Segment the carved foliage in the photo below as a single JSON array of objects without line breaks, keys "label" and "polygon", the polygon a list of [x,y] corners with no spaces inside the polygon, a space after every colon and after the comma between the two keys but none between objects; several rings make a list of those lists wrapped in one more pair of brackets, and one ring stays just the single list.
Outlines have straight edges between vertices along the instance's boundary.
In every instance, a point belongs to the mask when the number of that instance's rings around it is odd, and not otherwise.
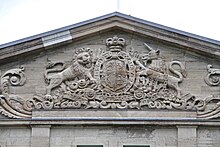
[{"label": "carved foliage", "polygon": [[9,70],[1,76],[1,86],[0,105],[0,113],[11,118],[18,118],[29,117],[31,116],[31,112],[27,110],[25,106],[26,104],[25,100],[17,95],[14,95],[10,94],[9,87],[10,86],[21,86],[25,84],[26,78],[24,72],[24,67],[21,67],[17,69],[13,69]]}]

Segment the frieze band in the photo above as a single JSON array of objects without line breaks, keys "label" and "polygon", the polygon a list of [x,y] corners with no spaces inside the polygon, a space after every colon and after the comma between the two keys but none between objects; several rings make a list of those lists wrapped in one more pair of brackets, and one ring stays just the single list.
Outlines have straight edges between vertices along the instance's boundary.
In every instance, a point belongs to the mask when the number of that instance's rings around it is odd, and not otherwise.
[{"label": "frieze band", "polygon": [[[160,56],[160,50],[151,48],[147,43],[142,44],[150,51],[146,54],[141,54],[131,51],[126,51],[126,42],[124,38],[114,37],[106,39],[106,50],[102,50],[97,57],[93,57],[93,51],[88,48],[81,48],[76,50],[71,65],[59,61],[54,63],[48,62],[44,76],[46,87],[46,92],[44,96],[34,95],[31,99],[25,100],[20,96],[10,94],[9,86],[24,86],[26,79],[24,71],[24,67],[10,70],[1,76],[0,112],[4,115],[10,118],[20,118],[31,117],[31,113],[33,109],[62,109],[66,108],[71,109],[142,109],[147,111],[147,109],[168,109],[191,110],[196,110],[198,114],[198,118],[203,118],[207,119],[219,117],[220,113],[219,107],[216,102],[220,102],[220,96],[211,96],[203,100],[195,97],[190,93],[181,90],[179,83],[183,82],[185,77],[187,76],[185,66],[179,61],[173,61],[167,62]],[[213,86],[219,84],[219,79],[212,76],[220,73],[218,69],[213,69],[211,65],[208,65],[208,74],[205,78],[205,82],[209,85]],[[209,104],[212,108],[207,110]],[[174,69],[174,65],[179,68]]]}]

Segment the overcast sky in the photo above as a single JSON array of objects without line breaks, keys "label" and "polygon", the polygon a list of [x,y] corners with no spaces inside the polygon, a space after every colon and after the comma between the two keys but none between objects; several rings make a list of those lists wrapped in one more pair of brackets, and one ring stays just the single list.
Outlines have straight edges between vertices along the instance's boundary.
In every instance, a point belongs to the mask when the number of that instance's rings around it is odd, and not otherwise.
[{"label": "overcast sky", "polygon": [[206,37],[217,40],[220,40],[220,0],[0,0],[0,44],[2,44],[20,39],[41,33],[76,23],[100,16],[117,11],[126,14],[170,27]]}]

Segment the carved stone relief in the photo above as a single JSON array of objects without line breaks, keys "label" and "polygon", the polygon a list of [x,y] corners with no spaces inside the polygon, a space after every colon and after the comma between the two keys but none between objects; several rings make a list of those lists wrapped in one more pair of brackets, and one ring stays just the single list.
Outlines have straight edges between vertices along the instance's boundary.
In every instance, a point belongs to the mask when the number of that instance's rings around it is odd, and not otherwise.
[{"label": "carved stone relief", "polygon": [[[25,100],[20,96],[10,94],[9,90],[9,86],[23,86],[26,80],[23,67],[19,69],[13,69],[6,72],[1,78],[0,112],[5,115],[11,118],[18,118],[31,117],[31,113],[33,109],[52,109],[56,108],[81,109],[143,109],[147,111],[147,109],[169,109],[192,110],[198,110],[198,117],[205,118],[213,118],[213,115],[207,116],[203,115],[209,112],[205,107],[211,103],[211,97],[204,100],[195,98],[192,94],[184,92],[180,88],[179,83],[183,82],[185,77],[187,76],[184,64],[179,61],[175,61],[165,62],[164,58],[160,54],[160,50],[153,49],[148,44],[144,43],[143,44],[149,52],[146,54],[138,53],[134,51],[126,51],[126,39],[114,36],[111,38],[106,39],[106,50],[102,50],[98,56],[95,56],[92,49],[86,48],[81,48],[76,50],[73,56],[73,60],[70,65],[64,62],[60,61],[53,63],[48,63],[44,72],[44,76],[46,87],[46,94],[41,96],[35,94],[31,99]],[[212,71],[216,71],[209,66],[210,73],[207,77],[206,81],[211,77]],[[216,82],[213,81],[208,84],[212,85]],[[216,97],[212,99],[220,99]]]},{"label": "carved stone relief", "polygon": [[213,66],[209,64],[207,67],[208,74],[207,74],[205,78],[204,78],[206,83],[211,86],[216,86],[220,84],[220,78],[219,80],[220,73],[220,69],[216,69],[212,67]]},{"label": "carved stone relief", "polygon": [[[94,108],[113,108],[123,109],[128,108],[137,108],[135,109],[150,108],[169,109],[176,108],[187,109],[181,102],[182,97],[190,99],[188,98],[192,97],[188,94],[183,95],[179,87],[179,83],[183,81],[183,79],[186,75],[185,68],[181,62],[177,61],[172,61],[167,63],[159,56],[159,50],[154,50],[146,44],[145,45],[149,50],[148,54],[141,55],[133,52],[126,52],[125,45],[125,39],[114,36],[115,37],[106,39],[107,51],[102,51],[100,55],[92,59],[92,50],[83,48],[76,51],[74,55],[74,60],[72,64],[65,69],[65,63],[60,62],[48,64],[45,74],[45,80],[48,84],[47,89],[47,94],[43,97],[33,100],[33,107],[38,109],[43,108],[49,109],[56,108],[81,108],[85,109]],[[174,64],[178,65],[180,71],[173,69]],[[56,68],[58,64],[62,65],[60,69]],[[168,74],[168,71],[172,72],[175,76]],[[47,105],[42,104],[47,100]]]},{"label": "carved stone relief", "polygon": [[[220,95],[212,95],[204,100],[203,111],[198,112],[198,117],[200,118],[204,118],[208,119],[212,118],[216,118],[220,117],[220,104],[219,106],[220,100]],[[204,79],[207,85],[212,86],[218,86],[220,83],[220,78],[219,80],[220,73],[220,69],[213,68],[211,64],[207,65],[207,70],[208,72]]]},{"label": "carved stone relief", "polygon": [[0,90],[1,88],[0,99],[0,113],[11,118],[17,118],[30,117],[32,112],[25,108],[26,101],[21,97],[17,95],[14,95],[10,94],[9,87],[10,86],[22,86],[25,84],[26,78],[24,72],[24,67],[21,67],[17,69],[13,69],[9,70],[1,76],[1,83]]}]

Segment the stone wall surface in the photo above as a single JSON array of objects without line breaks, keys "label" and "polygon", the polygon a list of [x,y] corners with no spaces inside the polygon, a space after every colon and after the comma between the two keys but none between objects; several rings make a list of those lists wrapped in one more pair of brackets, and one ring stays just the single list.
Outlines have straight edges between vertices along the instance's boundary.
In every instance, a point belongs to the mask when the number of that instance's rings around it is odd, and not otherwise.
[{"label": "stone wall surface", "polygon": [[71,146],[84,145],[92,145],[90,144],[99,145],[103,145],[106,147],[110,147],[117,146],[117,147],[125,145],[149,145],[155,147],[155,146],[159,147],[166,146],[177,146],[177,129],[173,128],[166,128],[144,127],[107,127],[103,126],[105,127],[76,127],[70,128],[72,127],[66,128],[57,128],[52,129],[51,134],[51,140],[50,145],[54,147],[57,147],[62,145],[67,147]]},{"label": "stone wall surface", "polygon": [[30,147],[31,145],[31,128],[29,127],[0,127],[0,146],[3,147]]},{"label": "stone wall surface", "polygon": [[141,145],[153,147],[215,147],[219,147],[220,143],[219,140],[220,132],[220,128],[210,127],[200,127],[180,126],[174,127],[168,126],[164,127],[160,126],[98,126],[56,126],[47,127],[49,126],[32,126],[32,130],[29,128],[21,127],[12,127],[14,128],[2,127],[0,129],[0,146],[3,147],[77,147],[77,145],[103,145],[103,147],[122,147],[126,145],[133,145],[139,146]]}]

